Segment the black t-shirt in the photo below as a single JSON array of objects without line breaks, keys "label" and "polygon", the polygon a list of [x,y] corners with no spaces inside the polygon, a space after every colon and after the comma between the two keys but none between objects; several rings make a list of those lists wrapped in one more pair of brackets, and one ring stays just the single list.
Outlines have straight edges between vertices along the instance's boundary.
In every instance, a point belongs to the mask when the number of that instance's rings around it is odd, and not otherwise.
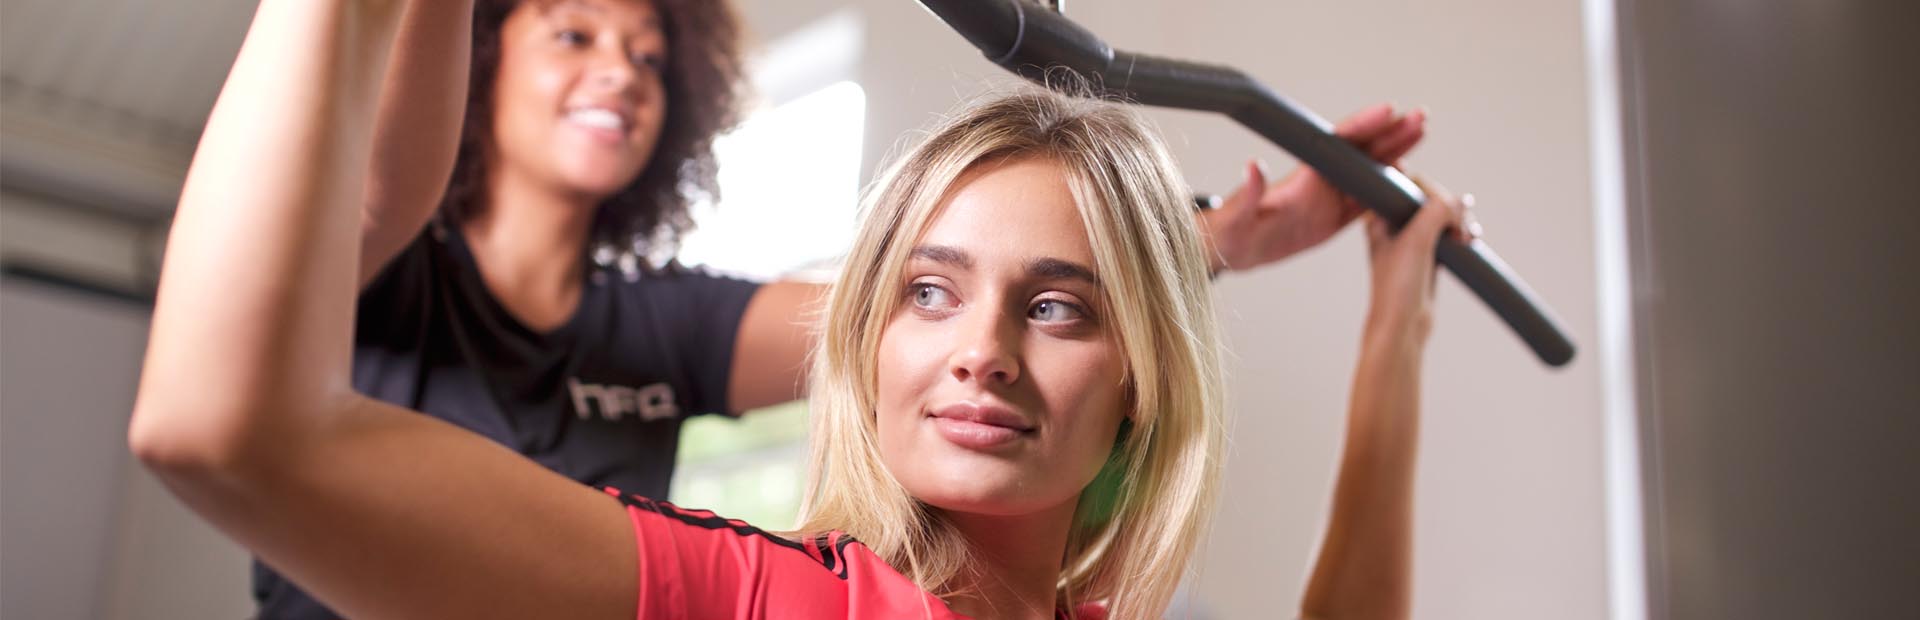
[{"label": "black t-shirt", "polygon": [[[593,487],[614,487],[649,497],[666,497],[682,419],[698,413],[732,413],[726,398],[737,328],[757,284],[680,267],[634,274],[612,267],[590,267],[577,310],[565,324],[544,334],[519,323],[487,290],[470,252],[454,227],[433,227],[394,258],[359,296],[353,382],[361,393],[441,418],[503,444],[557,472]],[[256,560],[253,591],[263,619],[338,617]]]}]

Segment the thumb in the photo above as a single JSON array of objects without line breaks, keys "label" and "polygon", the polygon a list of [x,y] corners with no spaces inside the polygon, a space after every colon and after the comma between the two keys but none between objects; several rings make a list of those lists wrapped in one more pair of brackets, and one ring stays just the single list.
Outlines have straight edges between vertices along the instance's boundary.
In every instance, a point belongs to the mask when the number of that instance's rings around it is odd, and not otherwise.
[{"label": "thumb", "polygon": [[1223,214],[1231,214],[1247,212],[1257,205],[1264,191],[1264,174],[1257,160],[1249,160],[1244,173],[1242,185],[1237,188],[1220,203],[1217,210]]},{"label": "thumb", "polygon": [[1377,252],[1382,248],[1386,247],[1393,237],[1393,233],[1389,224],[1386,219],[1371,211],[1367,211],[1359,214],[1363,220],[1370,252]]},{"label": "thumb", "polygon": [[1401,231],[1401,235],[1413,235],[1422,252],[1429,253],[1433,251],[1444,231],[1451,227],[1459,227],[1464,207],[1458,198],[1439,185],[1420,180],[1415,182],[1428,194],[1428,200]]},{"label": "thumb", "polygon": [[1259,197],[1263,195],[1267,185],[1265,165],[1257,159],[1250,159],[1247,164],[1242,190],[1246,196],[1255,199],[1256,203]]}]

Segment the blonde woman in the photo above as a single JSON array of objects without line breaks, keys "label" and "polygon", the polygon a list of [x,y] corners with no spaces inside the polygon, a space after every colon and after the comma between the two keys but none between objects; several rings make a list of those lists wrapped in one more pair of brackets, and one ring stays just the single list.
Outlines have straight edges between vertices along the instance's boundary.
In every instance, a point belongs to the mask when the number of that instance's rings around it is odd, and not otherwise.
[{"label": "blonde woman", "polygon": [[[1203,532],[1221,454],[1219,346],[1206,285],[1207,262],[1165,147],[1134,116],[1114,106],[1035,93],[1002,98],[957,116],[882,177],[843,275],[833,287],[815,368],[814,465],[801,529],[777,535],[706,513],[579,485],[467,430],[357,394],[349,383],[356,267],[351,259],[360,221],[354,203],[365,166],[366,114],[316,105],[279,112],[327,132],[275,144],[271,153],[214,122],[196,158],[196,172],[248,157],[281,163],[245,179],[190,177],[171,243],[129,444],[190,507],[335,609],[362,618],[1071,617],[1092,601],[1117,618],[1159,617]],[[1406,610],[1412,461],[1420,354],[1429,327],[1433,241],[1458,219],[1457,203],[1429,206],[1397,237],[1370,226],[1374,287],[1332,525],[1302,608],[1304,615],[1327,618],[1404,617]],[[351,76],[379,59],[315,56],[299,67],[248,66],[244,57],[232,80],[260,80],[272,70]],[[355,21],[385,5],[355,4],[356,10],[304,17]]]}]

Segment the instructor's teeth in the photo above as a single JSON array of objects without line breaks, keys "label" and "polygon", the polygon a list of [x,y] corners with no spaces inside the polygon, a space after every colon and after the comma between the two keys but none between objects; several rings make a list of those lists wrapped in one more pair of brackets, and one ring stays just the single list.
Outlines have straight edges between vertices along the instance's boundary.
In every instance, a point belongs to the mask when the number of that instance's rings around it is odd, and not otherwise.
[{"label": "instructor's teeth", "polygon": [[590,127],[603,129],[618,130],[622,128],[622,120],[617,114],[603,109],[585,108],[569,111],[568,118],[571,122]]}]

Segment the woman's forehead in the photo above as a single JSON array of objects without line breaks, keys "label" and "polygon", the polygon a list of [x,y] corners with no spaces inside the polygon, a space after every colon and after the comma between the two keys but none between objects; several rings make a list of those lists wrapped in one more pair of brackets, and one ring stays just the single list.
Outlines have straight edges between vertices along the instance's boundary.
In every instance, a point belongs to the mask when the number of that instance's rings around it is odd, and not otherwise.
[{"label": "woman's forehead", "polygon": [[1085,227],[1063,167],[1050,159],[1026,158],[984,165],[961,176],[915,245],[961,249],[973,259],[1025,262],[1049,257],[1092,267],[1093,255]]},{"label": "woman's forehead", "polygon": [[661,20],[657,9],[651,1],[645,0],[534,0],[529,3],[543,15],[549,18],[574,17],[618,21],[636,29],[657,32],[661,30]]}]

